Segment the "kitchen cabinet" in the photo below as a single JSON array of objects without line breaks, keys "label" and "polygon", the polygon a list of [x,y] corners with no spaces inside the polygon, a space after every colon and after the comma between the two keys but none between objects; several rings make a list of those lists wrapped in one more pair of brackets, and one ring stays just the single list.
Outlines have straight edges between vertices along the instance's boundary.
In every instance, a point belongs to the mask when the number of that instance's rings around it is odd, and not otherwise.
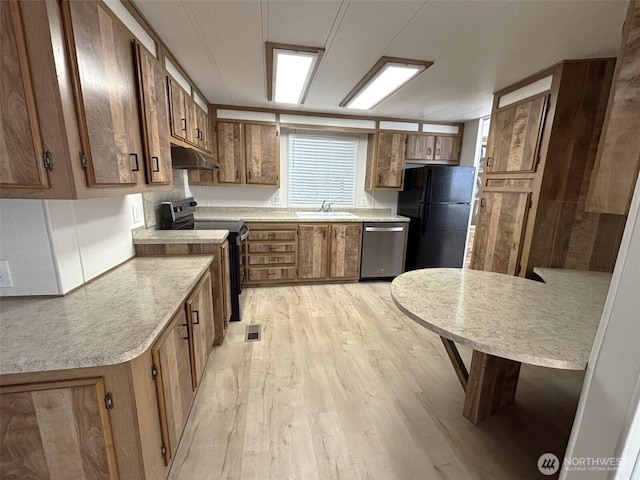
[{"label": "kitchen cabinet", "polygon": [[249,235],[247,241],[247,252],[248,284],[277,283],[284,281],[294,281],[296,277],[296,270],[298,226],[294,224],[260,223],[249,223]]},{"label": "kitchen cabinet", "polygon": [[211,151],[209,139],[209,122],[208,115],[200,106],[196,104],[190,93],[184,91],[180,85],[172,78],[169,75],[168,80],[171,136],[179,141],[183,141],[208,153]]},{"label": "kitchen cabinet", "polygon": [[217,180],[212,176],[194,174],[189,176],[190,185],[242,185],[279,187],[279,164],[280,160],[279,131],[277,125],[267,124],[258,124],[234,121],[217,121],[215,129],[217,140],[217,155],[220,166]]},{"label": "kitchen cabinet", "polygon": [[146,169],[149,183],[171,183],[172,179],[171,148],[170,150],[169,134],[170,130],[167,98],[165,86],[165,73],[159,61],[152,56],[142,45],[136,42],[136,53],[140,99],[140,108],[143,113],[142,120]]},{"label": "kitchen cabinet", "polygon": [[471,268],[515,275],[520,273],[520,258],[522,247],[524,230],[530,203],[531,194],[527,192],[484,192],[480,198],[479,211],[474,240],[474,249]]},{"label": "kitchen cabinet", "polygon": [[162,438],[161,452],[167,467],[175,455],[190,409],[195,394],[192,383],[190,347],[190,329],[185,310],[181,309],[174,317],[165,331],[156,342],[151,351],[153,360],[152,374],[155,380]]},{"label": "kitchen cabinet", "polygon": [[404,174],[405,154],[407,134],[403,133],[379,132],[378,133],[369,135],[365,179],[365,189],[370,190],[381,189],[398,190],[402,189]]},{"label": "kitchen cabinet", "polygon": [[329,248],[328,238],[330,226],[327,224],[302,224],[299,226],[298,249],[299,260],[298,267],[298,279],[323,279],[328,276],[327,259]]},{"label": "kitchen cabinet", "polygon": [[83,166],[86,170],[89,185],[102,185],[137,184],[142,166],[142,142],[131,38],[126,29],[112,14],[104,3],[95,2],[62,1],[63,18],[67,36],[67,47],[70,53],[73,88],[76,101],[76,113],[79,119]]},{"label": "kitchen cabinet", "polygon": [[356,223],[354,224],[333,224],[331,227],[332,232],[331,239],[329,276],[332,278],[351,279],[358,279],[360,270],[360,253],[362,241],[362,224]]},{"label": "kitchen cabinet", "polygon": [[146,177],[133,43],[133,36],[102,2],[69,2],[65,0],[57,3],[17,1],[2,2],[3,88],[0,94],[2,131],[0,163],[0,196],[4,198],[41,198],[62,199],[91,198],[170,189],[170,179],[155,183],[154,175],[148,171]]},{"label": "kitchen cabinet", "polygon": [[591,174],[587,202],[587,211],[623,215],[627,215],[640,169],[640,97],[638,83],[640,76],[640,12],[640,1],[632,0],[629,4],[623,32],[623,36],[604,122],[601,139],[598,149],[595,166]]},{"label": "kitchen cabinet", "polygon": [[33,478],[118,479],[118,475],[109,416],[105,402],[105,390],[103,378],[93,378],[1,386],[0,391],[1,430],[0,445],[3,478]]},{"label": "kitchen cabinet", "polygon": [[[486,165],[479,196],[480,206],[472,256],[472,268],[526,276],[532,275],[533,266],[583,270],[612,271],[626,220],[625,216],[585,212],[585,204],[614,67],[614,59],[593,60],[565,61],[502,90],[495,94],[488,141]],[[545,84],[532,94],[528,89]]]},{"label": "kitchen cabinet", "polygon": [[31,71],[27,56],[27,41],[22,23],[21,5],[14,1],[2,1],[0,5],[0,36],[2,48],[2,67],[0,71],[0,80],[2,87],[0,94],[0,179],[2,187],[47,188],[49,183],[46,161],[50,162],[51,152],[45,153],[41,129],[41,121],[38,115]]},{"label": "kitchen cabinet", "polygon": [[414,163],[457,165],[460,163],[460,156],[461,140],[460,135],[441,135],[419,134],[407,134],[407,145],[405,157],[406,161]]},{"label": "kitchen cabinet", "polygon": [[212,286],[210,273],[207,272],[186,303],[187,323],[191,329],[191,337],[190,344],[191,350],[192,380],[194,389],[199,385],[205,368],[209,353],[213,346],[215,335],[213,315],[213,309]]}]

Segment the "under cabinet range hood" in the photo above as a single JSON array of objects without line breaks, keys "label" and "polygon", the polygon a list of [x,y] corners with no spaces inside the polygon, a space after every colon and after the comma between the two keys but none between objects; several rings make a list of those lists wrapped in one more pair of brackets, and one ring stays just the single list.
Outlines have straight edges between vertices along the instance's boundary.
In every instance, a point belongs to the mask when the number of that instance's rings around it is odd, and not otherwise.
[{"label": "under cabinet range hood", "polygon": [[208,170],[219,170],[220,167],[218,162],[212,157],[195,149],[187,148],[175,145],[171,145],[172,168]]}]

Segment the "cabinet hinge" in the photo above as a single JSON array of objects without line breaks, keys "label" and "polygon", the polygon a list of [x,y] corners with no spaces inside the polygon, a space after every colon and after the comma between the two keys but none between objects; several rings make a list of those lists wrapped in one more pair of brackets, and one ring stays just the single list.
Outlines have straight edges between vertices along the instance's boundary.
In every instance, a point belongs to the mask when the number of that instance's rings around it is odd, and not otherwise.
[{"label": "cabinet hinge", "polygon": [[161,446],[161,453],[163,457],[165,457],[167,453],[167,449],[165,444],[163,443]]},{"label": "cabinet hinge", "polygon": [[153,380],[155,380],[157,378],[158,374],[158,370],[156,366],[152,364],[151,373]]},{"label": "cabinet hinge", "polygon": [[50,151],[47,151],[43,153],[43,160],[44,166],[47,170],[52,171],[53,171],[53,163],[52,156]]},{"label": "cabinet hinge", "polygon": [[105,404],[107,409],[114,409],[114,402],[112,394],[112,392],[107,392],[105,396]]},{"label": "cabinet hinge", "polygon": [[87,169],[88,167],[88,162],[87,157],[84,153],[80,153],[80,159],[82,167],[82,168]]}]

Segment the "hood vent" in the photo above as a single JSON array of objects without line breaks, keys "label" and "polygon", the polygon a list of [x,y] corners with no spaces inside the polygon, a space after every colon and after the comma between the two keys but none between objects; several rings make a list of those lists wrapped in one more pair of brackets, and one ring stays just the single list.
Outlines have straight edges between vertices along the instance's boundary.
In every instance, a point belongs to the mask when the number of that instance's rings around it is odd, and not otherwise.
[{"label": "hood vent", "polygon": [[217,161],[212,157],[195,149],[187,148],[175,145],[171,145],[172,168],[209,170],[219,170],[220,167]]}]

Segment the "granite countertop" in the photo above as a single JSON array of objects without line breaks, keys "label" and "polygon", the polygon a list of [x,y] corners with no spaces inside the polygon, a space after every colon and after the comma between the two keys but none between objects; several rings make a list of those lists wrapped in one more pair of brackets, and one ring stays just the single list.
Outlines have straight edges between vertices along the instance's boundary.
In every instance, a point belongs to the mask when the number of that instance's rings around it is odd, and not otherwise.
[{"label": "granite countertop", "polygon": [[586,368],[606,299],[611,275],[594,272],[582,272],[554,269],[540,269],[539,273],[549,284],[497,273],[464,269],[426,269],[407,272],[397,277],[391,284],[392,297],[401,310],[414,320],[439,335],[482,352],[521,362],[548,367],[573,370],[580,370]]},{"label": "granite countertop", "polygon": [[136,257],[65,296],[57,297],[4,298],[0,300],[0,374],[10,374],[111,365],[132,360],[147,350],[183,303],[201,276],[210,266],[213,257],[198,255],[186,256]]},{"label": "granite countertop", "polygon": [[147,229],[143,227],[132,231],[133,244],[222,244],[227,238],[228,234],[228,230],[156,230],[152,228]]},{"label": "granite countertop", "polygon": [[195,221],[222,220],[239,220],[247,222],[293,222],[297,223],[316,222],[409,222],[409,218],[392,214],[390,209],[352,209],[333,207],[333,212],[350,212],[356,217],[342,218],[331,217],[309,218],[299,218],[294,212],[299,211],[317,212],[317,209],[270,208],[218,207],[196,207]]}]

